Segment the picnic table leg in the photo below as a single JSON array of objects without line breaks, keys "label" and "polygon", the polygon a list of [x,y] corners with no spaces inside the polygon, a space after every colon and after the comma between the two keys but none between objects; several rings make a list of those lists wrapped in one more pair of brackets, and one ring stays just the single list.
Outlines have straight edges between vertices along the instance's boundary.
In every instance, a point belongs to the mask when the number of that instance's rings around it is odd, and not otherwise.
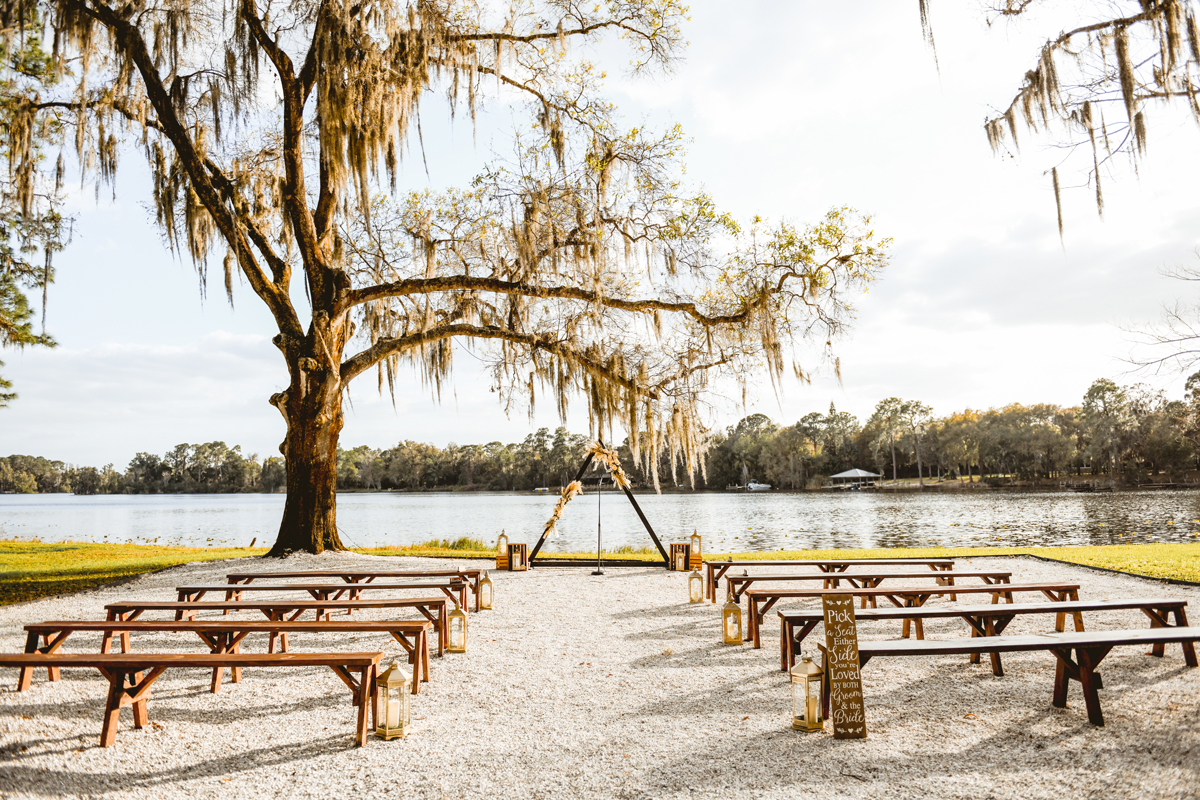
[{"label": "picnic table leg", "polygon": [[[22,692],[28,689],[31,683],[33,667],[23,667],[20,669],[17,690],[18,692]],[[40,635],[34,632],[30,632],[27,636],[27,641],[24,653],[37,653]]]},{"label": "picnic table leg", "polygon": [[[201,633],[201,638],[206,641],[210,648],[210,652],[214,654],[221,654],[228,653],[231,648],[230,643],[231,639],[231,635],[226,633],[217,633],[209,637]],[[224,667],[213,667],[210,689],[210,693],[219,693],[223,679]]]},{"label": "picnic table leg", "polygon": [[115,741],[121,703],[121,698],[124,692],[125,677],[124,673],[111,670],[101,670],[110,683],[105,710],[100,741],[100,747],[110,747]]},{"label": "picnic table leg", "polygon": [[[235,683],[240,683],[242,675],[242,667],[231,667],[231,680]],[[240,640],[231,647],[231,653],[240,654]]]},{"label": "picnic table leg", "polygon": [[1097,690],[1101,688],[1095,668],[1107,652],[1107,648],[1077,648],[1077,658],[1079,669],[1080,682],[1083,690],[1089,720],[1093,725],[1104,726],[1104,721]]},{"label": "picnic table leg", "polygon": [[430,660],[428,640],[428,631],[423,629],[420,633],[420,650],[423,669],[422,682],[429,682],[431,678],[430,671]]},{"label": "picnic table leg", "polygon": [[358,713],[356,739],[356,746],[361,747],[365,745],[369,731],[368,724],[374,705],[374,666],[367,666],[360,671],[358,691]]},{"label": "picnic table leg", "polygon": [[[1165,621],[1160,614],[1154,612],[1148,609],[1144,609],[1150,620],[1151,629],[1166,627]],[[1160,643],[1152,646],[1151,650],[1146,653],[1146,655],[1162,658],[1165,654],[1165,645]]]},{"label": "picnic table leg", "polygon": [[1067,693],[1069,682],[1074,665],[1070,660],[1070,648],[1064,651],[1060,650],[1051,651],[1055,654],[1057,660],[1052,705],[1057,708],[1066,708]]},{"label": "picnic table leg", "polygon": [[[1190,667],[1198,667],[1197,657],[1193,642],[1187,641],[1181,643],[1185,658],[1185,663]],[[1175,625],[1182,627],[1187,627],[1188,623],[1184,609],[1181,607],[1174,610],[1173,614]]]},{"label": "picnic table leg", "polygon": [[789,668],[788,663],[788,653],[789,647],[788,643],[790,632],[787,618],[781,617],[781,630],[780,637],[781,659],[781,671],[787,672]]},{"label": "picnic table leg", "polygon": [[757,608],[758,606],[757,599],[753,597],[748,597],[747,609],[748,613],[747,625],[747,629],[745,633],[744,640],[752,642],[755,649],[760,646],[755,629],[755,623],[757,616]]},{"label": "picnic table leg", "polygon": [[[1003,678],[1004,674],[1004,664],[1001,663],[999,652],[992,652],[991,657],[991,674],[996,676],[996,678]],[[1001,632],[996,630],[996,620],[991,616],[984,620],[984,636],[996,636]]]}]

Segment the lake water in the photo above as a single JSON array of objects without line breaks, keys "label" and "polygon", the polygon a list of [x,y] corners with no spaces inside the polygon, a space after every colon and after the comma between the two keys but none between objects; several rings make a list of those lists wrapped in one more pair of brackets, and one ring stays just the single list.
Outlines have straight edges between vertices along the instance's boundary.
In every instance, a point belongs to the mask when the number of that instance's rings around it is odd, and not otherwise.
[{"label": "lake water", "polygon": [[[942,545],[951,547],[1103,544],[1127,542],[1200,541],[1200,491],[1148,491],[1111,494],[978,492],[756,494],[724,493],[637,495],[638,502],[664,543],[700,530],[707,551],[848,548]],[[284,502],[283,495],[0,495],[0,538],[178,544],[197,546],[247,546],[256,538],[260,546],[274,541]],[[503,528],[512,540],[535,543],[556,502],[556,495],[497,493],[339,494],[338,520],[344,543],[354,546],[401,545],[468,535],[492,543]],[[605,548],[653,546],[624,495],[607,490],[598,498],[594,491],[574,499],[566,508],[557,533],[543,551],[595,551],[598,505]]]}]

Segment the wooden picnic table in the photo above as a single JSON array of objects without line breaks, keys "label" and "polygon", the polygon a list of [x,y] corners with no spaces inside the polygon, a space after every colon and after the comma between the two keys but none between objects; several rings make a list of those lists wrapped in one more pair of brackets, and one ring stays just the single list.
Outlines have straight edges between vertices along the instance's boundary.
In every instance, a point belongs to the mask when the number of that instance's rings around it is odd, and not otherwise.
[{"label": "wooden picnic table", "polygon": [[[186,602],[170,601],[123,601],[105,605],[108,621],[133,621],[146,611],[173,611],[176,620],[195,620],[200,611],[259,611],[271,621],[297,621],[306,611],[314,611],[316,619],[330,621],[329,612],[333,610],[412,608],[432,623],[438,634],[438,655],[442,656],[448,644],[447,618],[449,601],[446,597],[420,597],[416,598],[391,598],[317,601],[313,600],[209,601]],[[285,652],[287,648],[287,632],[281,632],[280,638]],[[123,647],[128,647],[127,634],[123,634]]]},{"label": "wooden picnic table", "polygon": [[[1159,647],[1174,643],[1183,644],[1186,665],[1194,668],[1198,664],[1194,648],[1195,642],[1200,641],[1200,628],[1171,626],[1146,629],[949,639],[945,640],[908,640],[858,641],[860,667],[864,666],[873,658],[885,656],[924,656],[1041,651],[1053,653],[1057,659],[1052,705],[1058,708],[1066,708],[1070,680],[1078,681],[1082,687],[1089,720],[1094,725],[1103,726],[1104,722],[1097,691],[1102,683],[1097,668],[1103,659],[1113,648],[1121,646],[1144,646]],[[829,700],[829,688],[825,679],[823,702],[827,713]],[[825,646],[818,644],[819,649],[825,654]]]},{"label": "wooden picnic table", "polygon": [[207,592],[221,592],[226,594],[227,599],[240,600],[244,592],[307,592],[317,601],[336,600],[350,592],[353,585],[354,593],[384,591],[439,590],[465,610],[467,609],[467,581],[459,579],[444,579],[442,580],[395,583],[326,584],[322,583],[271,584],[239,584],[232,590],[229,584],[176,586],[178,602],[193,602],[201,600]]},{"label": "wooden picnic table", "polygon": [[740,603],[741,595],[755,583],[822,581],[824,588],[835,591],[843,580],[854,588],[874,588],[885,580],[894,579],[917,580],[932,579],[940,586],[955,587],[955,578],[977,578],[988,584],[1010,582],[1011,571],[957,571],[952,573],[938,572],[858,572],[820,573],[768,573],[725,577],[733,602]]},{"label": "wooden picnic table", "polygon": [[115,741],[120,709],[126,706],[132,706],[135,728],[142,728],[149,722],[148,705],[151,684],[168,669],[182,667],[213,669],[226,667],[237,668],[328,666],[350,688],[354,704],[358,709],[355,746],[365,746],[369,730],[367,714],[374,715],[375,679],[378,665],[384,656],[382,652],[342,653],[282,653],[260,654],[227,653],[219,654],[166,654],[144,653],[122,654],[88,654],[40,653],[0,654],[0,667],[31,668],[53,667],[57,669],[83,667],[97,669],[110,682],[100,742],[101,747],[111,746]]},{"label": "wooden picnic table", "polygon": [[[916,638],[923,639],[923,619],[962,618],[970,627],[972,636],[998,636],[1019,615],[1055,615],[1055,632],[1064,632],[1066,614],[1071,614],[1076,632],[1084,631],[1082,612],[1130,610],[1140,610],[1149,618],[1151,627],[1169,627],[1173,618],[1174,626],[1187,627],[1186,601],[1178,598],[1133,598],[1112,600],[1046,602],[1037,603],[941,606],[926,606],[919,608],[895,608],[867,609],[855,612],[857,621],[911,619],[914,623]],[[819,609],[791,609],[777,611],[781,624],[781,671],[788,671],[795,663],[795,655],[803,641],[823,619],[823,611]],[[1002,677],[1003,671],[999,653],[991,653],[992,673]],[[1151,655],[1163,656],[1163,645],[1156,645]],[[971,663],[978,663],[979,654],[972,654]]]},{"label": "wooden picnic table", "polygon": [[[960,584],[953,587],[887,587],[840,589],[835,593],[856,597],[885,598],[896,607],[909,608],[924,606],[930,597],[953,593],[959,594],[992,594],[992,603],[998,603],[1002,597],[1009,603],[1013,603],[1013,593],[1039,592],[1052,602],[1078,600],[1079,583],[1046,583],[1024,584],[998,583],[999,584],[964,585]],[[755,649],[761,647],[760,634],[761,622],[766,613],[781,599],[818,599],[823,595],[833,593],[825,589],[751,589],[745,593],[748,601],[748,631],[745,640],[753,641]],[[906,619],[903,625],[903,636],[908,637],[909,623]]]},{"label": "wooden picnic table", "polygon": [[732,567],[796,566],[815,566],[822,572],[845,572],[849,567],[862,565],[869,566],[926,566],[935,571],[951,571],[954,567],[954,559],[823,559],[801,560],[749,561],[725,561],[705,560],[707,597],[713,603],[717,603],[717,590],[720,578]]},{"label": "wooden picnic table", "polygon": [[[370,583],[381,578],[449,577],[460,576],[466,579],[475,599],[474,610],[479,612],[479,587],[484,570],[476,568],[454,570],[404,570],[394,571],[338,570],[317,570],[278,572],[243,572],[227,574],[227,581],[231,584],[248,584],[258,579],[301,578],[341,578],[344,582],[353,584]],[[350,599],[357,599],[360,594],[351,590]],[[231,599],[227,591],[226,599]]]},{"label": "wooden picnic table", "polygon": [[[306,621],[302,622],[227,620],[208,621],[55,621],[26,625],[27,639],[25,653],[57,653],[71,634],[79,631],[102,632],[100,653],[110,653],[114,636],[120,634],[118,641],[123,652],[130,653],[128,633],[149,633],[194,632],[208,646],[212,654],[239,653],[242,641],[251,633],[259,632],[268,633],[270,637],[268,652],[274,652],[275,636],[282,632],[331,633],[365,633],[378,632],[390,634],[407,652],[409,664],[413,666],[412,694],[419,694],[421,683],[430,681],[428,633],[433,624],[428,621]],[[22,668],[17,691],[24,691],[30,685],[32,669]],[[219,692],[224,668],[214,668],[211,686],[211,692]],[[48,667],[48,677],[51,682],[59,679],[58,667]],[[240,682],[240,668],[232,668],[232,682]]]}]

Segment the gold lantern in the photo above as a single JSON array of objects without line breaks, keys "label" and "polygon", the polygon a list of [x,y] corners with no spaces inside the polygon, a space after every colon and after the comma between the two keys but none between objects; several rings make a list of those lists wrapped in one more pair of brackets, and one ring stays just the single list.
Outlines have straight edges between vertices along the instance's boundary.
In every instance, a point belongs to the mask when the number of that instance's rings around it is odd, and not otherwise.
[{"label": "gold lantern", "polygon": [[479,582],[478,590],[479,608],[482,610],[489,610],[493,608],[494,590],[493,581],[485,570]]},{"label": "gold lantern", "polygon": [[731,591],[727,596],[727,601],[722,610],[723,640],[725,644],[738,645],[743,644],[742,612],[739,604],[733,602]]},{"label": "gold lantern", "polygon": [[376,729],[376,736],[385,740],[407,736],[411,727],[411,696],[412,680],[398,659],[394,659],[386,670],[376,677],[375,715]]},{"label": "gold lantern", "polygon": [[447,623],[448,627],[448,640],[447,651],[458,653],[467,652],[467,615],[455,601],[455,607],[448,615]]},{"label": "gold lantern", "polygon": [[509,566],[508,562],[509,558],[508,549],[508,537],[503,529],[497,540],[497,546],[496,569],[507,570]]},{"label": "gold lantern", "polygon": [[674,548],[675,554],[675,570],[682,572],[687,570],[687,563],[688,559],[686,546],[679,546]]},{"label": "gold lantern", "polygon": [[701,537],[695,529],[690,539],[690,556],[694,559],[698,559],[701,554]]},{"label": "gold lantern", "polygon": [[691,573],[688,580],[689,590],[689,602],[694,604],[703,602],[704,588],[704,581],[697,566]]},{"label": "gold lantern", "polygon": [[823,670],[812,661],[810,656],[804,656],[790,671],[792,695],[792,726],[794,730],[819,731],[824,730],[824,720],[822,714],[822,688]]}]

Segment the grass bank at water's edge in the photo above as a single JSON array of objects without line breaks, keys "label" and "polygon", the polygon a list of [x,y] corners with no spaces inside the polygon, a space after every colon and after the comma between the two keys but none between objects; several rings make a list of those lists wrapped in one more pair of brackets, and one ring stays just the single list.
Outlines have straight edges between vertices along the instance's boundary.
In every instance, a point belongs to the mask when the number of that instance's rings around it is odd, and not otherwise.
[{"label": "grass bank at water's edge", "polygon": [[140,575],[191,562],[226,559],[265,554],[268,548],[196,548],[163,546],[80,543],[52,543],[0,540],[0,605],[77,592],[129,579]]},{"label": "grass bank at water's edge", "polygon": [[[0,605],[86,590],[185,563],[264,555],[267,548],[201,548],[81,543],[49,543],[0,540]],[[996,555],[1032,555],[1152,577],[1200,582],[1200,543],[1163,543],[1155,544],[1066,547],[988,548],[889,548],[850,550],[816,550],[705,554],[709,559],[760,560],[784,560],[846,558],[980,557]],[[495,550],[467,548],[462,540],[403,547],[364,548],[353,551],[368,555],[493,559]],[[624,559],[660,561],[656,550],[621,548],[610,555]],[[595,553],[546,553],[555,558],[595,559]]]}]

